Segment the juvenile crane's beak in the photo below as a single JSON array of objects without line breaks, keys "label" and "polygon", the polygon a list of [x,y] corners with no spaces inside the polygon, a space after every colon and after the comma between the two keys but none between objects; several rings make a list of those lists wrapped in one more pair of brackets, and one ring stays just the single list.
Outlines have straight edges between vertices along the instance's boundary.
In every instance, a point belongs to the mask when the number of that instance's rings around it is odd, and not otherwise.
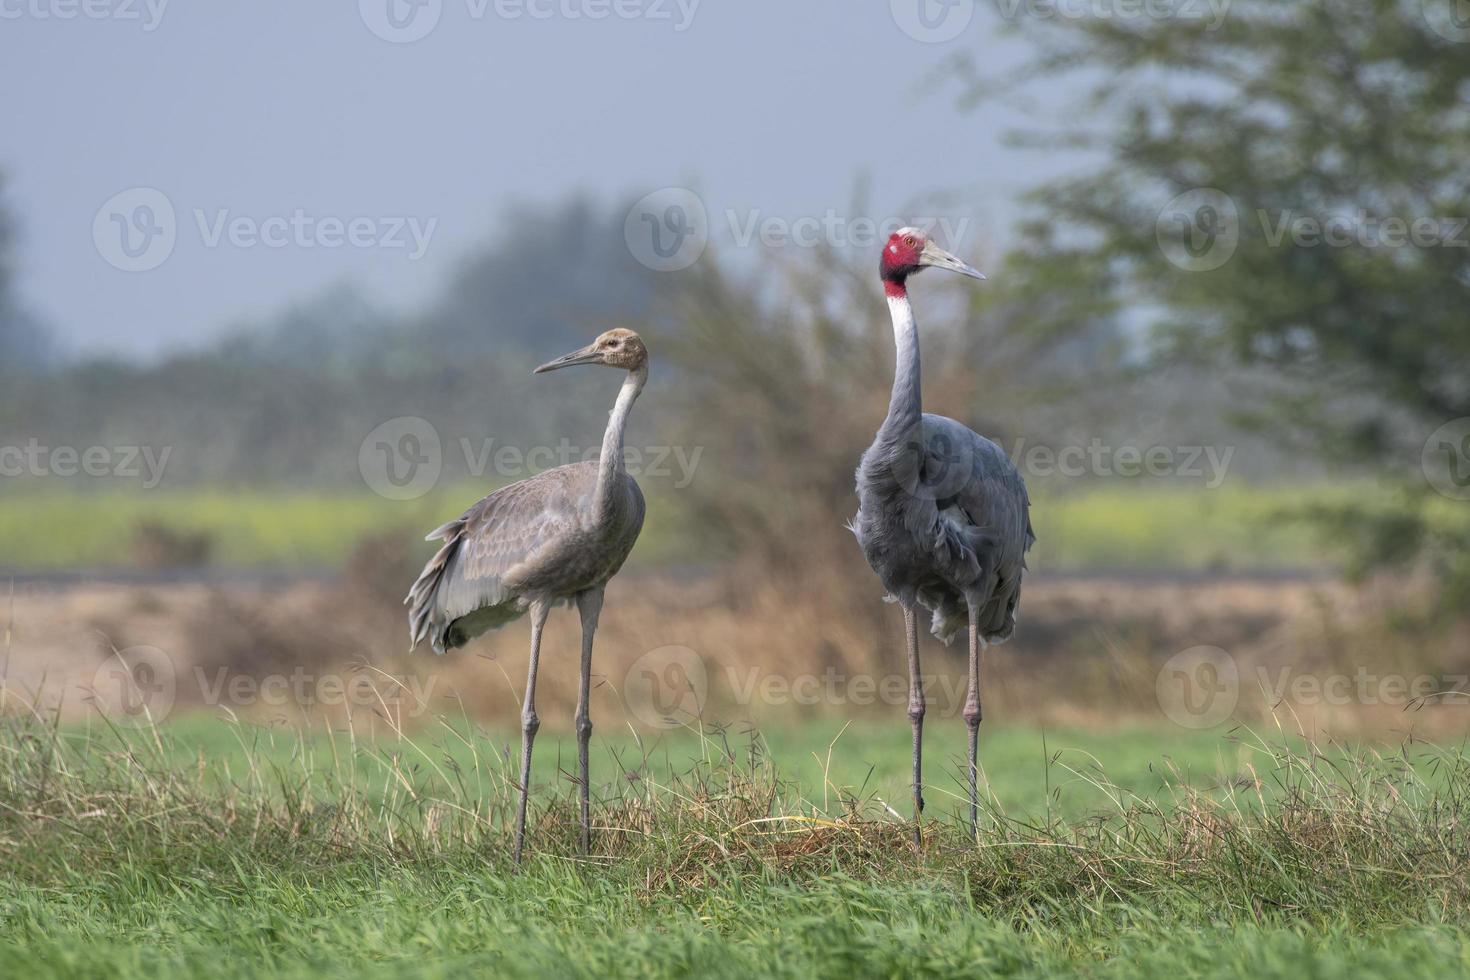
[{"label": "juvenile crane's beak", "polygon": [[543,373],[574,365],[601,363],[602,354],[590,345],[581,349],[574,351],[540,366],[535,369],[534,373]]},{"label": "juvenile crane's beak", "polygon": [[918,264],[923,267],[935,267],[952,271],[980,280],[985,280],[987,276],[937,245],[931,240],[926,243],[919,257]]}]

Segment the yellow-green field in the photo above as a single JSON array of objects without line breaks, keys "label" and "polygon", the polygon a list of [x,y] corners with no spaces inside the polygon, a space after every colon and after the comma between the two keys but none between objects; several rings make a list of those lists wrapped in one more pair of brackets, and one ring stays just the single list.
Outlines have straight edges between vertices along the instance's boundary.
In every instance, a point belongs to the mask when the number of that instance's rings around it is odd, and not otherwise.
[{"label": "yellow-green field", "polygon": [[[338,566],[362,537],[396,529],[421,533],[456,515],[488,489],[482,484],[464,484],[440,489],[412,501],[391,501],[364,490],[326,491],[226,490],[76,491],[44,492],[36,487],[14,488],[0,495],[0,567],[40,570],[133,564],[137,529],[143,521],[211,537],[211,562],[227,566],[292,566],[321,568]],[[1315,567],[1333,563],[1338,557],[1310,530],[1287,519],[1288,512],[1309,502],[1340,503],[1362,495],[1363,487],[1222,487],[1218,489],[1167,489],[1117,482],[1073,494],[1037,489],[1032,516],[1040,534],[1033,564],[1056,569],[1178,568],[1185,569],[1264,569]],[[644,566],[666,561],[699,564],[698,539],[680,532],[683,517],[677,492],[650,502],[650,517],[635,559]]]}]

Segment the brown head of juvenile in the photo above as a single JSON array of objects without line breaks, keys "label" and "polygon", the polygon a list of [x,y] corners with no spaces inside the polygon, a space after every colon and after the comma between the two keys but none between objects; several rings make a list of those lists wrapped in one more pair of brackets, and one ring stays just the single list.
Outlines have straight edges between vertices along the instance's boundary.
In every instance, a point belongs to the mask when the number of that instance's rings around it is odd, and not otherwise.
[{"label": "brown head of juvenile", "polygon": [[624,328],[615,328],[600,335],[590,344],[536,368],[534,373],[542,373],[573,365],[586,364],[599,364],[623,369],[631,372],[647,368],[648,351],[640,336],[634,331]]}]

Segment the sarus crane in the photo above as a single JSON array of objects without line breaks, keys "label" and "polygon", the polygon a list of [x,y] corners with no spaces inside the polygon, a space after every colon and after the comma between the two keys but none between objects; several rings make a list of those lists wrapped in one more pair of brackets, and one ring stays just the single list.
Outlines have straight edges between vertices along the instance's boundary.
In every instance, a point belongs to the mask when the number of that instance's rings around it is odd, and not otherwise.
[{"label": "sarus crane", "polygon": [[624,469],[624,432],[631,408],[647,382],[648,351],[639,336],[629,329],[611,329],[589,345],[536,368],[536,374],[582,364],[607,365],[628,372],[610,415],[598,460],[558,466],[490,493],[458,518],[431,532],[426,539],[444,541],[406,596],[413,647],[427,638],[438,655],[530,612],[531,638],[529,665],[521,718],[522,740],[518,810],[514,846],[515,862],[522,861],[533,743],[539,727],[535,696],[542,630],[553,605],[576,603],[582,630],[580,686],[575,718],[579,758],[581,845],[584,852],[590,849],[588,750],[592,726],[588,708],[592,649],[606,583],[618,572],[639,537],[645,514],[645,500],[636,482]]},{"label": "sarus crane", "polygon": [[970,828],[973,836],[978,822],[978,731],[980,720],[980,651],[1013,635],[1027,549],[1034,543],[1027,492],[1020,474],[999,446],[950,418],[922,413],[918,335],[907,287],[911,275],[931,266],[984,280],[980,272],[930,241],[923,231],[910,227],[891,234],[881,254],[880,273],[891,315],[898,356],[888,413],[855,472],[859,511],[849,525],[888,594],[903,610],[908,659],[915,847],[921,846],[922,784],[922,730],[926,702],[919,656],[916,607],[932,611],[931,631],[947,645],[962,628],[969,627],[969,687],[963,713],[968,729]]}]

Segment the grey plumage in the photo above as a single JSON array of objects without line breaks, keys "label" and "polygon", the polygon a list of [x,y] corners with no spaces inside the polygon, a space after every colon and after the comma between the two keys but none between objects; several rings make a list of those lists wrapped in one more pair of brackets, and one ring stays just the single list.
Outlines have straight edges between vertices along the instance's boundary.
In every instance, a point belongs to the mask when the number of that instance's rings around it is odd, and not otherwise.
[{"label": "grey plumage", "polygon": [[406,601],[410,606],[410,633],[413,646],[427,639],[437,654],[462,646],[482,633],[499,628],[521,617],[537,599],[552,605],[566,604],[578,593],[603,585],[620,569],[639,535],[645,515],[645,500],[635,480],[620,472],[610,511],[599,520],[594,510],[600,463],[589,461],[561,466],[500,489],[480,500],[460,517],[431,532],[426,539],[444,541],[412,587]]},{"label": "grey plumage", "polygon": [[932,612],[931,632],[947,644],[967,625],[970,600],[978,605],[982,641],[1000,643],[1013,635],[1027,551],[1035,540],[1029,517],[1029,498],[1020,474],[999,446],[950,418],[922,412],[918,426],[887,426],[864,454],[856,474],[859,510],[850,526],[892,600],[919,604]]},{"label": "grey plumage", "polygon": [[647,379],[647,349],[635,332],[619,328],[602,334],[591,345],[537,368],[537,373],[579,364],[603,364],[628,371],[611,414],[598,460],[561,466],[493,492],[456,519],[431,532],[427,539],[443,541],[406,596],[412,647],[427,639],[438,654],[531,613],[531,646],[522,712],[522,745],[514,856],[519,864],[524,846],[533,741],[539,728],[535,697],[542,631],[551,607],[576,602],[582,623],[579,694],[575,720],[578,743],[581,844],[584,852],[590,849],[588,746],[592,729],[589,708],[592,644],[603,601],[604,587],[623,565],[640,533],[646,511],[643,494],[624,466],[624,433],[629,414]]},{"label": "grey plumage", "polygon": [[984,275],[933,243],[918,229],[905,227],[889,237],[879,266],[893,321],[897,359],[888,413],[855,473],[859,510],[849,525],[891,599],[903,607],[909,672],[913,762],[914,843],[921,845],[919,822],[922,812],[922,728],[926,707],[915,620],[916,606],[932,611],[931,631],[947,644],[962,627],[969,630],[969,685],[963,714],[969,731],[970,822],[973,833],[978,821],[978,729],[980,721],[980,656],[984,646],[1009,639],[1014,632],[1027,551],[1034,542],[1026,488],[1016,468],[997,445],[950,418],[922,413],[919,342],[906,287],[909,277],[927,267],[944,268],[982,280]]}]

